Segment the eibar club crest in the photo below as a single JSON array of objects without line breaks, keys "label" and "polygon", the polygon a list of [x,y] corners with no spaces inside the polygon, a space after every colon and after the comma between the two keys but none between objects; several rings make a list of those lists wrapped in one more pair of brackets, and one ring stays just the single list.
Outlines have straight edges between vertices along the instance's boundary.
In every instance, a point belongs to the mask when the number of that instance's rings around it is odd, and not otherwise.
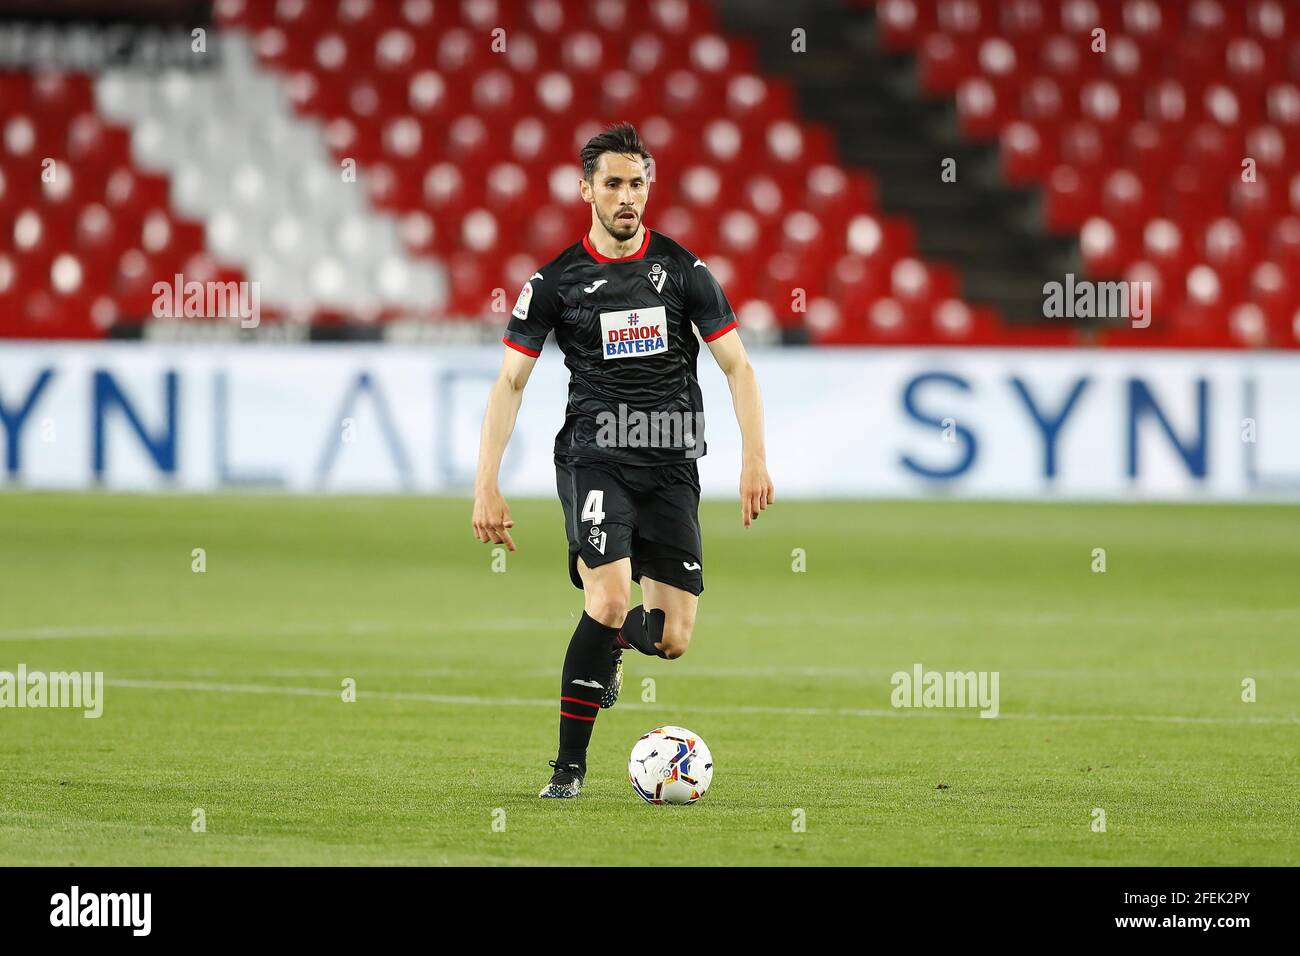
[{"label": "eibar club crest", "polygon": [[660,263],[654,263],[648,277],[656,292],[661,294],[664,283],[668,275]]}]

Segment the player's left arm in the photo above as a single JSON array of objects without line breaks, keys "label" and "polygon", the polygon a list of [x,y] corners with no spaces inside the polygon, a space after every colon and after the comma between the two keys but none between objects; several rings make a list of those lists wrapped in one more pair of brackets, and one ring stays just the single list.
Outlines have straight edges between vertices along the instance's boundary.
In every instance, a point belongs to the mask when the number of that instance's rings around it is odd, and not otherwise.
[{"label": "player's left arm", "polygon": [[756,375],[738,332],[734,328],[707,342],[710,351],[726,376],[742,438],[742,464],[739,488],[743,523],[746,528],[774,501],[774,487],[766,466],[762,398]]}]

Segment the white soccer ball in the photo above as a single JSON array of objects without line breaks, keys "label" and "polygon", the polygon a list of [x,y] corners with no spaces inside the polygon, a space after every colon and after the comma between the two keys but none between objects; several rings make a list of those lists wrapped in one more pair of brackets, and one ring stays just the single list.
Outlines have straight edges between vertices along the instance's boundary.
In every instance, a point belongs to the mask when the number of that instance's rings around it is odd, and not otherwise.
[{"label": "white soccer ball", "polygon": [[633,746],[629,760],[629,779],[633,788],[642,799],[651,804],[693,804],[707,792],[713,776],[713,759],[708,747],[698,735],[682,727],[664,726],[653,730],[639,738]]}]

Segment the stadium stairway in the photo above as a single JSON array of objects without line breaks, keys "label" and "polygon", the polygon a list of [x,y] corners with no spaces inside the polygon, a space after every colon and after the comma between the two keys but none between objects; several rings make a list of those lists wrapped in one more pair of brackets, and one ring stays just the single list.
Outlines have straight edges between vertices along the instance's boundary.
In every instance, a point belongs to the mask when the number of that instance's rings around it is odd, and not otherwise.
[{"label": "stadium stairway", "polygon": [[[1077,239],[1050,235],[1042,227],[1041,199],[1036,191],[1008,186],[999,173],[996,146],[973,142],[961,136],[952,102],[928,99],[920,91],[913,58],[888,53],[881,48],[874,11],[848,8],[841,0],[813,0],[795,7],[780,0],[721,0],[720,18],[728,30],[754,37],[764,69],[788,77],[796,86],[802,115],[835,129],[839,155],[847,165],[868,167],[879,183],[882,210],[907,217],[915,224],[917,249],[925,259],[945,262],[957,268],[965,301],[995,306],[1008,321],[1042,322],[1043,285],[1049,278],[1080,271]],[[947,158],[955,160],[956,182],[944,182],[940,173]],[[805,30],[806,53],[794,50],[792,30]]]},{"label": "stadium stairway", "polygon": [[1044,229],[1078,240],[1084,275],[1093,280],[1121,279],[1146,285],[1151,325],[1115,326],[1097,336],[1104,345],[1236,348],[1300,347],[1300,285],[1292,279],[1300,252],[1300,35],[1295,29],[1300,5],[1269,0],[1023,0],[844,0],[846,7],[872,7],[878,19],[880,49],[916,57],[916,83],[927,95],[953,102],[961,134],[972,142],[998,143],[1001,173],[1010,183],[1042,189]]}]

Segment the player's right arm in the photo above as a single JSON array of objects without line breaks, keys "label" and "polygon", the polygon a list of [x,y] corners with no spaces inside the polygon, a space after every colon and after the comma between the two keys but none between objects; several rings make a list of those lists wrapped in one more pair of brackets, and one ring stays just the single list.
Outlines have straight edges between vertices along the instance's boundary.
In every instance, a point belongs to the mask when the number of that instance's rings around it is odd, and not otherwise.
[{"label": "player's right arm", "polygon": [[500,371],[490,391],[481,432],[479,455],[474,488],[473,531],[480,542],[505,544],[512,552],[517,549],[508,531],[513,525],[508,506],[498,486],[499,469],[520,408],[524,390],[537,358],[507,347]]},{"label": "player's right arm", "polygon": [[514,526],[508,507],[498,485],[499,469],[521,405],[523,391],[547,337],[554,327],[558,306],[553,284],[544,282],[542,273],[536,271],[524,285],[510,317],[503,340],[507,347],[500,372],[491,389],[481,433],[479,458],[476,474],[472,524],[475,535],[481,542],[505,544],[511,551],[517,550],[508,529]]}]

